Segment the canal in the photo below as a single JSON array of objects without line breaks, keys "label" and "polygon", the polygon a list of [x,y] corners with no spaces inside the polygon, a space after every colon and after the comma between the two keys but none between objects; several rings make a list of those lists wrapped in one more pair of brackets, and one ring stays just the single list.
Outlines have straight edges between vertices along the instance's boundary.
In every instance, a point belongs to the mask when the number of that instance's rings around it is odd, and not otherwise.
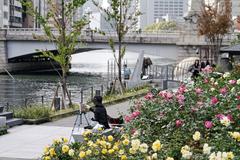
[{"label": "canal", "polygon": [[[15,81],[6,75],[0,75],[0,106],[5,106],[8,104],[10,107],[15,106],[23,106],[26,104],[42,103],[42,99],[44,103],[49,103],[52,99],[57,86],[58,81],[59,81],[57,73],[46,73],[32,73],[18,74],[14,75]],[[107,60],[113,60],[113,56],[110,50],[100,50],[98,51],[94,51],[76,54],[72,56],[71,64],[72,68],[71,69],[67,80],[68,84],[68,88],[71,92],[73,102],[80,102],[80,91],[82,87],[86,91],[84,96],[86,101],[87,97],[90,93],[90,87],[94,86],[94,90],[96,89],[100,89],[101,85],[103,85],[105,90],[107,83]],[[126,61],[129,67],[133,70],[135,64],[139,53],[127,52],[124,61]],[[162,64],[172,62],[171,60],[149,55],[148,56],[155,60],[154,63]]]}]

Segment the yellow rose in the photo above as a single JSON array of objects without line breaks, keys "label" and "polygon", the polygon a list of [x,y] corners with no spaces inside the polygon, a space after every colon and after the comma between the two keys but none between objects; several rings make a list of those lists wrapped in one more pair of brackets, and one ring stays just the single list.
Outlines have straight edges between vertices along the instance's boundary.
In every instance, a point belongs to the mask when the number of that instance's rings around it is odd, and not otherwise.
[{"label": "yellow rose", "polygon": [[124,153],[124,150],[121,149],[121,151],[120,149],[118,153],[121,155],[125,154]]},{"label": "yellow rose", "polygon": [[86,155],[91,155],[92,151],[91,150],[87,150],[86,153]]},{"label": "yellow rose", "polygon": [[107,149],[102,149],[101,153],[102,151],[102,154],[107,154],[108,150],[107,152]]},{"label": "yellow rose", "polygon": [[62,136],[62,141],[65,143],[69,142],[68,141],[68,139],[63,137]]},{"label": "yellow rose", "polygon": [[51,157],[53,157],[57,154],[56,153],[54,149],[55,148],[51,148],[49,151]]},{"label": "yellow rose", "polygon": [[51,160],[51,157],[47,156],[43,159],[46,160]]},{"label": "yellow rose", "polygon": [[234,159],[234,155],[233,152],[227,152],[227,156],[228,160],[230,160]]},{"label": "yellow rose", "polygon": [[62,151],[63,153],[67,153],[69,150],[69,146],[65,145],[62,146]]},{"label": "yellow rose", "polygon": [[152,154],[152,160],[157,160],[158,158],[157,153],[153,153],[155,154]]},{"label": "yellow rose", "polygon": [[152,148],[154,151],[155,152],[159,151],[162,147],[162,146],[159,140],[157,140],[152,144]]},{"label": "yellow rose", "polygon": [[108,150],[109,155],[110,154],[114,153],[114,149],[109,149],[111,150]]},{"label": "yellow rose", "polygon": [[142,143],[144,144],[141,144],[139,150],[143,153],[147,153],[148,149],[148,145],[146,143]]},{"label": "yellow rose", "polygon": [[86,155],[87,154],[83,151],[82,150],[79,154],[80,159],[81,158],[84,158]]},{"label": "yellow rose", "polygon": [[121,160],[127,160],[127,156],[126,155],[122,155],[121,158]]},{"label": "yellow rose", "polygon": [[108,135],[108,141],[112,142],[114,138],[112,138],[114,137],[110,135],[109,137]]},{"label": "yellow rose", "polygon": [[106,141],[100,141],[100,145],[104,147],[106,147],[107,143],[106,145]]},{"label": "yellow rose", "polygon": [[131,145],[134,150],[138,150],[141,143],[139,139],[136,139],[131,141]]},{"label": "yellow rose", "polygon": [[76,152],[72,149],[70,149],[68,153],[68,155],[72,157],[73,155],[74,157],[74,152]]},{"label": "yellow rose", "polygon": [[240,133],[238,132],[229,132],[229,133],[232,137],[233,138],[237,140],[238,141],[240,141]]},{"label": "yellow rose", "polygon": [[123,142],[123,143],[125,146],[129,144],[129,140],[127,139],[126,138]]},{"label": "yellow rose", "polygon": [[113,148],[115,151],[119,150],[118,146],[116,145],[114,145]]},{"label": "yellow rose", "polygon": [[193,136],[194,141],[199,141],[201,137],[201,133],[198,131],[196,131]]},{"label": "yellow rose", "polygon": [[112,144],[107,142],[106,145],[109,150],[112,146]]},{"label": "yellow rose", "polygon": [[166,160],[173,160],[175,159],[171,157],[167,157]]},{"label": "yellow rose", "polygon": [[89,140],[91,141],[88,141],[87,145],[90,147],[93,146],[93,141]]},{"label": "yellow rose", "polygon": [[56,139],[54,139],[53,142],[53,144],[56,144],[60,143],[60,140]]},{"label": "yellow rose", "polygon": [[134,148],[130,148],[129,151],[129,153],[134,154],[136,154],[136,150]]},{"label": "yellow rose", "polygon": [[45,156],[47,154],[49,154],[49,148],[51,147],[47,146],[44,148],[44,152]]}]

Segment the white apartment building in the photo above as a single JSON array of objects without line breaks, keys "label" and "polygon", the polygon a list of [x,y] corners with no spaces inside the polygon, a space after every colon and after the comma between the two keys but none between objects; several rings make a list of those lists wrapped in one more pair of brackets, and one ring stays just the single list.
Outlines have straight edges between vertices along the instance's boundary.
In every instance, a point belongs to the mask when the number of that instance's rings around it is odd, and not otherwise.
[{"label": "white apartment building", "polygon": [[179,21],[183,21],[183,17],[185,12],[187,12],[188,2],[187,0],[140,0],[140,10],[143,14],[140,19],[140,27],[143,28],[146,26],[156,22],[164,20],[167,21],[172,21],[170,20]]},{"label": "white apartment building", "polygon": [[21,0],[1,0],[0,3],[0,28],[21,28],[22,26],[22,5],[20,1]]},{"label": "white apartment building", "polygon": [[9,28],[9,15],[10,17],[9,8],[9,0],[1,0],[0,3],[0,28]]}]

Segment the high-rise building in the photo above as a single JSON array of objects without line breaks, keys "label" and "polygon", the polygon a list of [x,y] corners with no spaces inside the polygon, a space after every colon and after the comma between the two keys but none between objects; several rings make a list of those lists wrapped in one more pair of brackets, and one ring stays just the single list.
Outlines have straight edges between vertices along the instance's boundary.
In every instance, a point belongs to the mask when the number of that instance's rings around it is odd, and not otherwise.
[{"label": "high-rise building", "polygon": [[21,28],[22,26],[22,5],[20,1],[21,0],[10,0],[9,3],[9,14],[10,12],[9,19],[9,28]]},{"label": "high-rise building", "polygon": [[9,13],[10,15],[9,10],[9,1],[7,0],[4,0],[0,1],[0,28],[8,28],[9,26]]},{"label": "high-rise building", "polygon": [[240,16],[240,0],[232,0],[232,15],[235,20],[237,17],[238,16]]},{"label": "high-rise building", "polygon": [[164,20],[167,21],[183,21],[183,18],[184,14],[187,10],[187,0],[140,0],[140,10],[143,14],[140,19],[140,24],[141,28],[143,28],[147,25],[160,21]]},{"label": "high-rise building", "polygon": [[0,27],[3,28],[18,28],[22,27],[22,5],[20,1],[21,0],[1,0],[0,3]]}]

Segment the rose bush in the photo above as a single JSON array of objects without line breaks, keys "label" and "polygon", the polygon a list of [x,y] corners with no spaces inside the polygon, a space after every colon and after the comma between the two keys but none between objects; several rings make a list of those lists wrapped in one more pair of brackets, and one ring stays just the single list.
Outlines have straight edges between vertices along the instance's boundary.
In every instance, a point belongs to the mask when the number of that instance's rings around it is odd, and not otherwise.
[{"label": "rose bush", "polygon": [[130,137],[126,134],[110,136],[102,136],[99,134],[93,134],[89,129],[83,133],[84,138],[84,142],[80,143],[75,143],[67,144],[68,140],[64,138],[59,139],[54,141],[51,146],[47,146],[44,150],[44,154],[42,157],[43,160],[118,160],[116,159],[123,160],[128,160],[126,159],[137,160],[142,159],[157,160],[159,152],[161,152],[162,145],[160,141],[156,139],[152,144],[147,144],[134,137]]},{"label": "rose bush", "polygon": [[[240,129],[240,80],[235,70],[233,73],[226,73],[222,75],[212,72],[212,68],[207,68],[198,79],[195,83],[183,84],[174,92],[170,91],[162,91],[157,95],[152,95],[149,92],[143,101],[139,101],[130,109],[134,112],[138,112],[138,116],[128,120],[127,127],[128,134],[134,133],[136,137],[149,143],[155,139],[159,139],[164,144],[162,149],[161,156],[166,157],[170,156],[176,159],[194,159],[198,160],[205,159],[209,159],[213,160],[218,159],[240,159],[240,137],[238,133]],[[203,154],[202,150],[207,145],[212,146],[210,155]],[[188,146],[183,149],[182,146]],[[194,135],[197,131],[198,135]]]},{"label": "rose bush", "polygon": [[65,139],[55,140],[53,144],[45,149],[42,159],[65,160],[85,159],[94,160],[107,159],[105,160],[117,159],[126,160],[124,159],[136,160],[140,160],[144,159],[151,160],[157,159],[162,160],[182,160],[186,159],[195,160],[240,160],[240,81],[238,71],[231,73],[226,73],[222,75],[212,72],[213,68],[206,68],[195,83],[182,84],[176,91],[162,91],[156,94],[151,92],[146,95],[144,100],[138,100],[131,109],[132,113],[125,117],[126,126],[122,132],[118,135],[110,136],[106,137],[99,134],[93,134],[89,131],[84,133],[85,139],[84,143],[75,143],[67,144]]}]

